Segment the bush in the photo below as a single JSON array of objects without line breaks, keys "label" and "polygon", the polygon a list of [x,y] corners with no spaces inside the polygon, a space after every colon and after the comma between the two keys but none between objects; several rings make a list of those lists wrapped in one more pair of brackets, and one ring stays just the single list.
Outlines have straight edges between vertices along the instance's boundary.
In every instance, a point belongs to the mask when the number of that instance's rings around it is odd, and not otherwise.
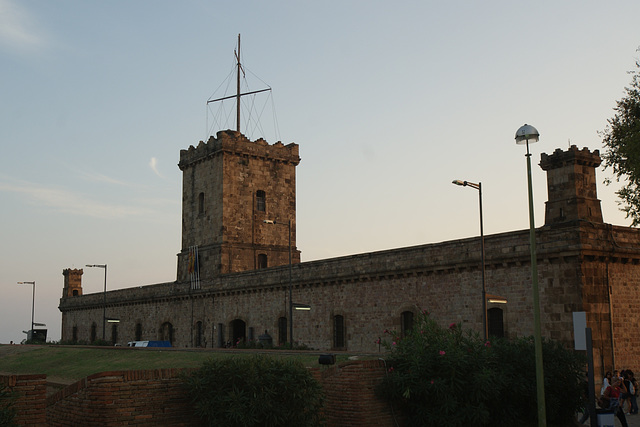
[{"label": "bush", "polygon": [[191,374],[186,380],[189,394],[197,414],[211,426],[320,426],[320,412],[323,402],[322,388],[301,363],[291,360],[283,360],[266,357],[255,356],[248,358],[234,358],[212,359],[205,362],[201,368]]},{"label": "bush", "polygon": [[[412,331],[402,339],[389,331],[392,341],[385,343],[392,353],[387,367],[389,371],[379,389],[381,395],[401,407],[407,418],[408,425],[431,426],[445,425],[450,426],[502,426],[523,425],[537,418],[535,360],[533,338],[524,338],[513,341],[501,340],[485,342],[473,331],[465,331],[457,324],[451,324],[448,329],[441,327],[424,312],[417,317]],[[565,349],[556,343],[544,341],[543,348],[547,421],[551,423],[565,423],[570,421],[581,404],[585,364],[580,355]]]},{"label": "bush", "polygon": [[15,425],[14,420],[16,414],[16,410],[14,406],[16,398],[15,394],[10,391],[4,386],[0,384],[0,426],[11,426]]}]

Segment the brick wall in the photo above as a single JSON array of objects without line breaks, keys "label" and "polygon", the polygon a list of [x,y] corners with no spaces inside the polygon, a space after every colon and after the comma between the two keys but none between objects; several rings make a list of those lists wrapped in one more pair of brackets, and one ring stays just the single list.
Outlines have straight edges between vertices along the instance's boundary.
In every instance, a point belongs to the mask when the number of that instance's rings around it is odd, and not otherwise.
[{"label": "brick wall", "polygon": [[393,414],[390,404],[376,396],[376,388],[386,373],[386,369],[383,360],[373,360],[369,361],[350,361],[328,368],[311,370],[315,379],[319,381],[325,390],[326,399],[323,411],[327,427],[335,427],[348,426],[352,427],[387,426],[395,426],[394,417],[400,414]]},{"label": "brick wall", "polygon": [[18,399],[15,404],[17,414],[14,420],[17,425],[24,426],[46,426],[46,375],[0,375],[0,384],[7,386],[9,390],[15,393]]},{"label": "brick wall", "polygon": [[197,426],[203,424],[195,418],[180,377],[181,370],[173,369],[160,369],[162,370],[102,372],[88,377],[48,397],[46,414],[49,426],[65,426],[74,425],[89,426],[93,425],[106,426],[136,425]]},{"label": "brick wall", "polygon": [[[80,425],[85,426],[98,425],[102,426],[145,425],[197,426],[205,424],[193,416],[193,409],[189,403],[180,378],[181,370],[169,369],[168,370],[104,372],[90,376],[48,397],[46,415],[48,423],[44,424],[44,394],[40,395],[38,406],[42,408],[41,425],[58,426]],[[382,427],[395,425],[390,405],[376,396],[375,389],[386,372],[383,360],[352,361],[329,367],[311,369],[312,376],[323,386],[326,397],[323,411],[327,427],[339,427],[347,425],[352,427],[376,425]]]}]

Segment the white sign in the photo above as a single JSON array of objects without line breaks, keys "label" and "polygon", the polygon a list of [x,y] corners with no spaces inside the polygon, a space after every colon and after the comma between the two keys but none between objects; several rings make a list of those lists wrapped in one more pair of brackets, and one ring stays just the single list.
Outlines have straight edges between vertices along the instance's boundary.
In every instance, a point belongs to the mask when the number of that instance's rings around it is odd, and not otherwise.
[{"label": "white sign", "polygon": [[576,350],[586,350],[586,329],[587,325],[586,320],[586,312],[573,312],[574,339],[575,347]]}]

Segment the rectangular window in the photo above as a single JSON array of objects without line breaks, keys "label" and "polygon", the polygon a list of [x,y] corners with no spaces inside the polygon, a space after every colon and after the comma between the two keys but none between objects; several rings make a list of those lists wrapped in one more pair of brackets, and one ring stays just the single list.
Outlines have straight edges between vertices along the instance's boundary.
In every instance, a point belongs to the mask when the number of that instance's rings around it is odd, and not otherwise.
[{"label": "rectangular window", "polygon": [[284,317],[280,317],[278,320],[278,344],[281,345],[285,344],[287,341],[287,319]]},{"label": "rectangular window", "polygon": [[345,348],[345,338],[344,317],[341,315],[335,315],[334,318],[334,348]]},{"label": "rectangular window", "polygon": [[256,207],[257,211],[264,212],[266,212],[266,195],[265,191],[259,189],[256,193]]}]

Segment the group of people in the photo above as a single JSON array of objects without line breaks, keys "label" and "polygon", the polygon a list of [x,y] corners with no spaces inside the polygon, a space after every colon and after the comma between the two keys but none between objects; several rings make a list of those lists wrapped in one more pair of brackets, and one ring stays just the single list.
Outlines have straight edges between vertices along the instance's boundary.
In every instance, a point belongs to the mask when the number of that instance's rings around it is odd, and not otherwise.
[{"label": "group of people", "polygon": [[[633,371],[629,370],[624,370],[620,372],[614,370],[613,372],[607,371],[604,377],[603,382],[597,402],[602,411],[613,412],[619,419],[623,427],[628,427],[625,414],[630,415],[638,414],[638,409],[637,398],[640,393],[640,385],[635,378]],[[584,423],[589,417],[588,411],[586,411],[579,423]]]},{"label": "group of people", "polygon": [[[613,374],[609,371],[606,372],[601,390],[601,399],[604,399],[602,403],[606,405],[607,401],[606,399],[609,398],[609,405],[617,405],[621,411],[627,415],[631,415],[638,414],[638,409],[637,398],[640,393],[640,386],[634,375],[633,371],[629,370],[624,370],[620,372],[614,369]],[[617,396],[618,402],[612,402]]]}]

